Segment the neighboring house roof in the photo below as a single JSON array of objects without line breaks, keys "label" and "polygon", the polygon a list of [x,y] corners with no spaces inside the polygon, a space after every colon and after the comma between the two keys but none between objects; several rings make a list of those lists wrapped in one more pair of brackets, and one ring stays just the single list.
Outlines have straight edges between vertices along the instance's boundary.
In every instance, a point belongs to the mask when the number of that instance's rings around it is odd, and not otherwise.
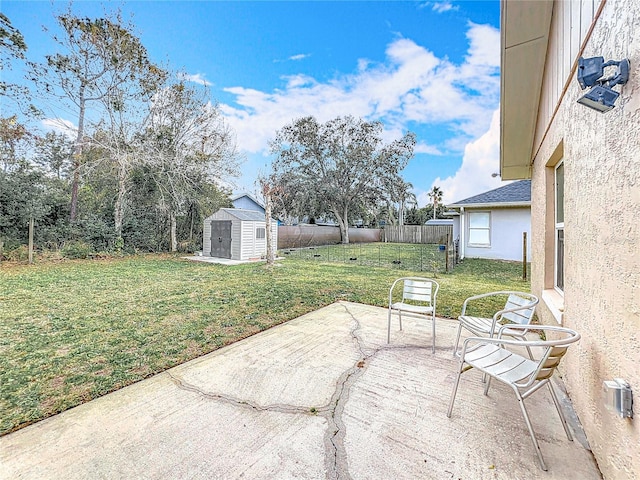
[{"label": "neighboring house roof", "polygon": [[428,225],[453,225],[453,219],[429,219],[431,220],[427,220],[425,224]]},{"label": "neighboring house roof", "polygon": [[232,208],[223,208],[219,211],[223,211],[229,215],[242,221],[265,221],[265,217],[264,213],[252,210]]},{"label": "neighboring house roof", "polygon": [[473,206],[477,207],[506,206],[531,206],[531,180],[521,180],[509,184],[468,198],[448,205],[449,208]]},{"label": "neighboring house roof", "polygon": [[236,201],[244,197],[248,198],[250,200],[254,203],[264,209],[264,205],[251,195],[250,194],[242,193],[231,197],[231,202],[235,204]]}]

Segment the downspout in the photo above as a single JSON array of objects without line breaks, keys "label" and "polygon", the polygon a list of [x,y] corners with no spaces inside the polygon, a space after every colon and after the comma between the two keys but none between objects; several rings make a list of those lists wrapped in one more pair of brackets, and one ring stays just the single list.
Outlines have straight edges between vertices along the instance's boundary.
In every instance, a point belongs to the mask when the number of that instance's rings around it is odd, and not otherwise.
[{"label": "downspout", "polygon": [[464,211],[464,207],[460,207],[460,260],[463,260],[465,257],[465,238],[466,224]]}]

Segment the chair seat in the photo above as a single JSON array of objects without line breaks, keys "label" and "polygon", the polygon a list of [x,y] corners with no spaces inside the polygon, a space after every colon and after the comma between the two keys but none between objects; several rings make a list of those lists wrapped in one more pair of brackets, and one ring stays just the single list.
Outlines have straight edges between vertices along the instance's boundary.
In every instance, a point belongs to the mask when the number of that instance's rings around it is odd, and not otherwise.
[{"label": "chair seat", "polygon": [[509,384],[514,384],[527,379],[536,371],[538,364],[517,354],[496,345],[488,344],[490,345],[484,345],[472,351],[468,351],[465,357],[465,362],[475,368],[491,376]]},{"label": "chair seat", "polygon": [[418,305],[414,305],[402,302],[394,302],[390,307],[391,309],[420,314],[428,314],[433,313],[433,307],[429,306]]},{"label": "chair seat", "polygon": [[[484,335],[482,334],[490,335],[492,331],[491,328],[493,323],[493,319],[489,318],[476,317],[472,316],[460,316],[459,321],[464,324],[465,327],[473,333],[477,335]],[[504,335],[520,337],[524,337],[523,331],[507,328],[502,330]]]}]

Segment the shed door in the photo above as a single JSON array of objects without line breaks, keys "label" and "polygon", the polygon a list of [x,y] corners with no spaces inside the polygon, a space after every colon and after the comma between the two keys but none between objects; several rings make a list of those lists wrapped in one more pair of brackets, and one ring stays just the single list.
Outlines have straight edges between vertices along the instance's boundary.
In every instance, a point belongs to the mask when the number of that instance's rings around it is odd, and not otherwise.
[{"label": "shed door", "polygon": [[225,220],[223,221],[215,220],[211,222],[211,256],[219,258],[231,258],[231,238],[232,222]]}]

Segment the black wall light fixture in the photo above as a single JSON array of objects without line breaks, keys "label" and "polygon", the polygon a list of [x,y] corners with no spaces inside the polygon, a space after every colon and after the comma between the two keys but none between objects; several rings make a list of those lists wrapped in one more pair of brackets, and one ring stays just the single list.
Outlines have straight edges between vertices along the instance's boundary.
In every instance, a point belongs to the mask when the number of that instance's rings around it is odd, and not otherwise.
[{"label": "black wall light fixture", "polygon": [[[614,108],[615,102],[620,94],[612,88],[617,84],[623,85],[627,83],[629,76],[630,63],[628,59],[624,59],[620,61],[611,60],[605,63],[603,57],[584,58],[580,57],[578,63],[578,67],[577,78],[581,88],[592,87],[589,91],[578,100],[579,103],[602,113],[606,112]],[[603,78],[605,68],[615,66],[616,70],[614,75],[607,78]]]}]

